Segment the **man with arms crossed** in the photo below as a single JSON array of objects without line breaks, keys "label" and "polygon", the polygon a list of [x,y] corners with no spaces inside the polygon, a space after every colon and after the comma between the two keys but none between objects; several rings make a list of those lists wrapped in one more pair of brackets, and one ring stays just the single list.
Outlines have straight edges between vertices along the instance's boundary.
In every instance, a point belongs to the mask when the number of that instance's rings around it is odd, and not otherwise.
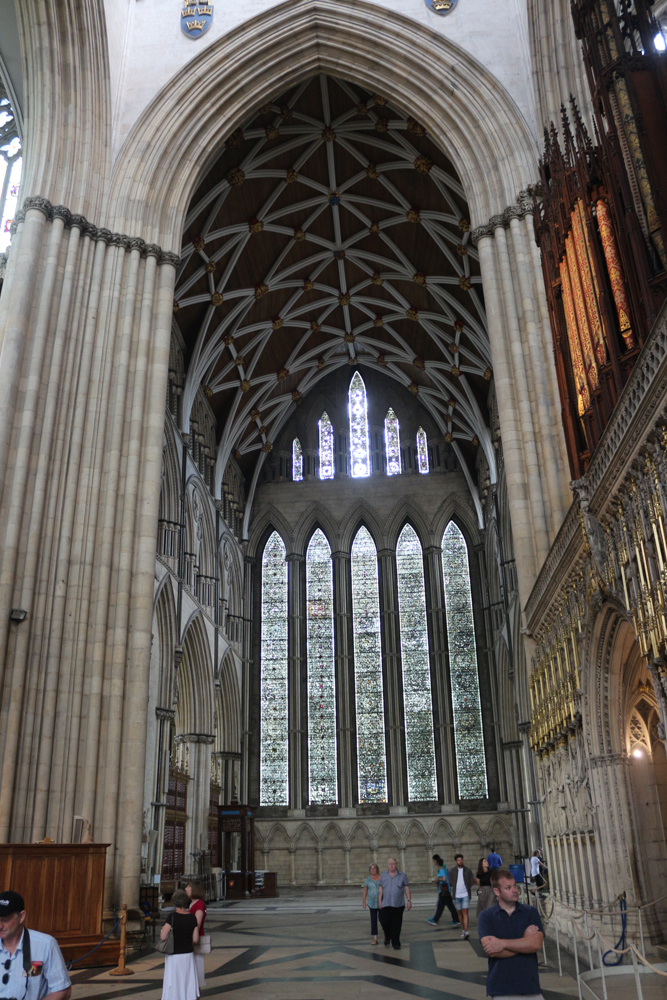
[{"label": "man with arms crossed", "polygon": [[18,1000],[69,1000],[71,994],[70,981],[61,952],[55,939],[50,935],[25,928],[26,913],[23,899],[17,892],[9,891],[0,892],[0,998],[14,998]]},{"label": "man with arms crossed", "polygon": [[501,868],[492,873],[490,882],[497,900],[495,905],[481,912],[478,918],[478,931],[481,943],[488,957],[487,996],[492,998],[497,997],[507,1000],[543,1000],[539,982],[537,953],[542,946],[544,935],[542,922],[537,909],[519,902],[519,888],[510,872]]}]

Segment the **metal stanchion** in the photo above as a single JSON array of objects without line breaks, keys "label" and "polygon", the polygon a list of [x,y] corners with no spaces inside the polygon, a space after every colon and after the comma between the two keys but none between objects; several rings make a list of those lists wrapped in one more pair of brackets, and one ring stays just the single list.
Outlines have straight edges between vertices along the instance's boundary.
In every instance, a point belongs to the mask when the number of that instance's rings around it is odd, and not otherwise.
[{"label": "metal stanchion", "polygon": [[581,988],[581,982],[579,976],[579,966],[576,933],[574,922],[572,919],[571,923],[573,943],[573,950],[575,965],[575,971],[578,989],[579,1000],[583,1000]]},{"label": "metal stanchion", "polygon": [[638,905],[638,919],[640,936],[641,946],[641,953],[645,960],[646,957],[644,934],[643,926],[642,907]]},{"label": "metal stanchion", "polygon": [[556,942],[558,960],[559,976],[562,977],[562,965],[560,948],[558,922],[556,918],[555,922]]},{"label": "metal stanchion", "polygon": [[596,935],[598,948],[603,993],[603,1000],[608,1000],[607,990],[606,986],[606,982],[602,952],[599,936]]},{"label": "metal stanchion", "polygon": [[108,975],[117,976],[126,976],[134,974],[134,970],[127,968],[125,963],[127,946],[126,937],[127,911],[127,904],[123,903],[121,911],[120,946],[119,963],[118,967],[110,971]]},{"label": "metal stanchion", "polygon": [[587,941],[587,945],[589,964],[589,970],[590,968],[592,971],[593,965],[591,947],[589,931],[588,920],[588,914],[584,911],[585,930]]},{"label": "metal stanchion", "polygon": [[633,967],[636,988],[638,1000],[643,1000],[643,994],[641,984],[641,979],[637,960],[634,949],[631,946],[630,950]]}]

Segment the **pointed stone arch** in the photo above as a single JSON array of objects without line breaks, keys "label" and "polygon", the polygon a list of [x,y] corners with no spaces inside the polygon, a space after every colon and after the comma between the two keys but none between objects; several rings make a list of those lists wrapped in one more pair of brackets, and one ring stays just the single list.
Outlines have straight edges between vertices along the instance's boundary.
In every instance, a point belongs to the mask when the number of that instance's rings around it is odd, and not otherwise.
[{"label": "pointed stone arch", "polygon": [[398,543],[398,539],[406,524],[410,524],[418,536],[422,549],[434,544],[428,519],[418,503],[412,497],[405,497],[398,502],[392,511],[384,526],[387,547],[395,549]]},{"label": "pointed stone arch", "polygon": [[284,543],[287,555],[291,554],[294,550],[292,527],[281,512],[272,504],[264,508],[253,523],[251,535],[248,540],[247,555],[260,559],[267,539],[274,530],[278,532]]},{"label": "pointed stone arch", "polygon": [[210,646],[203,617],[198,611],[190,620],[186,628],[183,639],[183,656],[178,671],[178,700],[176,712],[176,724],[178,734],[201,734],[213,737],[214,731],[214,708],[215,702],[213,669]]},{"label": "pointed stone arch", "polygon": [[385,547],[385,534],[381,517],[366,500],[362,498],[353,504],[344,514],[339,524],[338,533],[340,548],[344,551],[349,552],[360,527],[365,526],[371,535],[378,551]]},{"label": "pointed stone arch", "polygon": [[338,542],[338,532],[328,507],[318,502],[314,502],[302,514],[294,529],[294,550],[298,553],[305,553],[311,537],[318,528],[322,530],[331,548],[332,552],[336,550]]}]

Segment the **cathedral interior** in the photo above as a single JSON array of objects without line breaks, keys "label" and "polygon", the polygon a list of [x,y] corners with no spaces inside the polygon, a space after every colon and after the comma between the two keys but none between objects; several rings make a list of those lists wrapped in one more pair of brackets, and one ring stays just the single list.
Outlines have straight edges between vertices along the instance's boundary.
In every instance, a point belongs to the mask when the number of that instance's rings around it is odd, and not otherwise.
[{"label": "cathedral interior", "polygon": [[241,828],[223,825],[219,807],[248,809],[254,824],[254,870],[275,873],[278,887],[358,887],[372,862],[394,855],[416,885],[433,879],[431,855],[478,857],[495,849],[512,864],[543,848],[556,923],[626,895],[630,932],[642,907],[647,947],[667,946],[667,896],[653,903],[667,878],[667,2],[648,0],[457,0],[453,3],[308,0],[238,5],[216,0],[187,36],[192,0],[1,0],[0,13],[0,842],[11,845],[89,841],[107,845],[103,913],[155,886],[167,899],[185,875],[243,870]]}]

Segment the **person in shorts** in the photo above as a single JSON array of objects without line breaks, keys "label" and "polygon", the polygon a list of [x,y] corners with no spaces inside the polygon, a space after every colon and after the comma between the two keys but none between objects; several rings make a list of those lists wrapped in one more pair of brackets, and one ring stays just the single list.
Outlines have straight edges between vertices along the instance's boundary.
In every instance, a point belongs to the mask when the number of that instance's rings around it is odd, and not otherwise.
[{"label": "person in shorts", "polygon": [[458,853],[455,857],[455,867],[449,871],[449,880],[453,897],[462,929],[461,937],[465,939],[469,938],[469,908],[474,878],[472,870],[464,865],[463,855]]}]

